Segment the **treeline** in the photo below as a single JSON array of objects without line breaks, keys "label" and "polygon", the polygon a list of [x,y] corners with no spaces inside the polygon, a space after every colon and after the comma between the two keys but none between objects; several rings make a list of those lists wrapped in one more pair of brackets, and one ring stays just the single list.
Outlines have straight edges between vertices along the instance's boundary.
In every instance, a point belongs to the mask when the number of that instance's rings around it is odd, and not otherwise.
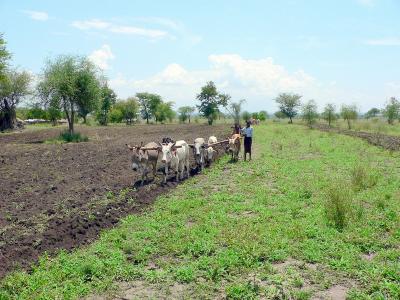
[{"label": "treeline", "polygon": [[393,97],[386,103],[385,107],[381,109],[373,108],[363,115],[360,114],[358,108],[355,104],[351,105],[347,105],[345,104],[341,105],[339,109],[332,103],[326,104],[322,112],[318,112],[318,106],[314,100],[310,100],[304,103],[301,103],[302,96],[297,94],[281,93],[275,100],[279,107],[279,110],[273,115],[277,118],[289,118],[289,123],[293,123],[293,118],[300,116],[310,127],[315,123],[317,119],[324,119],[330,127],[333,122],[340,118],[341,118],[347,122],[348,129],[351,129],[353,121],[361,117],[368,119],[378,117],[382,117],[386,118],[389,124],[394,124],[395,119],[400,121],[400,101]]}]

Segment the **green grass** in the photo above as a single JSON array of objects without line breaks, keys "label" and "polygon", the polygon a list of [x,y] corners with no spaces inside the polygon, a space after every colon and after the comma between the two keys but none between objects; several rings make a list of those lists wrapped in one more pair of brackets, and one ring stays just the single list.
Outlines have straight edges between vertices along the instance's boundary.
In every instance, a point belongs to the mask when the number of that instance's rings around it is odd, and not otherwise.
[{"label": "green grass", "polygon": [[[297,126],[276,123],[255,127],[255,155],[252,162],[229,163],[228,158],[223,158],[203,175],[193,177],[167,195],[160,197],[152,209],[144,214],[125,217],[117,228],[105,231],[95,243],[71,253],[63,252],[52,258],[43,256],[30,274],[15,271],[0,283],[0,299],[39,299],[75,298],[94,293],[107,293],[118,288],[118,284],[123,281],[142,282],[154,289],[162,290],[174,285],[183,286],[189,298],[214,298],[221,295],[231,299],[255,299],[261,297],[269,299],[308,299],[317,292],[338,284],[350,283],[354,287],[347,292],[350,299],[398,299],[400,295],[400,226],[399,217],[400,155],[370,145],[360,139],[331,133],[324,133]],[[364,259],[367,253],[375,253],[373,259]],[[287,265],[281,263],[295,261]]]}]

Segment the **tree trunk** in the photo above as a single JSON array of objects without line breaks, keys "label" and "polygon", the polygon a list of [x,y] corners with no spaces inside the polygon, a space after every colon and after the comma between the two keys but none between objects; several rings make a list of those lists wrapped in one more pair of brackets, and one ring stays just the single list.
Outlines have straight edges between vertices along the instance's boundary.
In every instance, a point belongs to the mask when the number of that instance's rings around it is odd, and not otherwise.
[{"label": "tree trunk", "polygon": [[87,118],[85,114],[83,117],[83,123],[86,124],[87,122]]},{"label": "tree trunk", "polygon": [[14,106],[10,106],[7,100],[4,100],[4,108],[0,113],[0,129],[1,131],[9,129],[14,129],[16,126],[16,114]]},{"label": "tree trunk", "polygon": [[[189,125],[191,121],[190,116],[190,114],[188,118],[189,123]],[[400,121],[400,120],[399,119],[399,121]]]},{"label": "tree trunk", "polygon": [[289,117],[290,121],[289,122],[290,124],[294,123],[292,121],[292,117]]},{"label": "tree trunk", "polygon": [[146,117],[147,123],[148,125],[149,123],[149,117],[148,116]]},{"label": "tree trunk", "polygon": [[348,124],[348,128],[350,131],[351,128],[350,119],[347,119]]}]

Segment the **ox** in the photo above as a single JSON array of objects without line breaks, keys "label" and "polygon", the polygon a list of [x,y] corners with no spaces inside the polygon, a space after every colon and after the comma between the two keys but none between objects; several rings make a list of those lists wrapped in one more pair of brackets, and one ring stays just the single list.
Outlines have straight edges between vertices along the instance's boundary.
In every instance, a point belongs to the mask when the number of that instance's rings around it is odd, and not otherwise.
[{"label": "ox", "polygon": [[211,145],[209,144],[213,144],[217,143],[217,138],[214,136],[210,136],[208,140],[208,144]]},{"label": "ox", "polygon": [[228,153],[231,153],[231,159],[234,161],[238,161],[240,149],[241,145],[240,134],[235,134],[228,138],[229,144],[228,142],[228,147],[227,149]]},{"label": "ox", "polygon": [[196,162],[197,166],[199,166],[201,171],[203,172],[205,159],[204,158],[205,154],[205,150],[206,146],[204,138],[197,138],[194,140],[194,144],[190,146],[193,148],[193,152]]},{"label": "ox", "polygon": [[215,155],[219,152],[216,150],[212,148],[214,147],[208,146],[210,147],[206,148],[205,153],[206,151],[205,159],[208,165],[209,165],[214,161],[215,157]]},{"label": "ox", "polygon": [[157,162],[159,154],[159,147],[157,143],[152,142],[143,146],[143,142],[141,146],[133,146],[127,145],[132,152],[131,163],[132,161],[132,170],[141,173],[141,186],[143,186],[145,177],[148,180],[148,175],[152,168],[153,178],[155,178],[157,169]]},{"label": "ox", "polygon": [[189,171],[189,146],[185,141],[181,140],[174,143],[162,144],[160,145],[162,154],[162,161],[165,165],[164,183],[166,183],[169,170],[169,168],[175,171],[176,177],[176,181],[182,180],[184,177],[184,171],[186,167],[187,174],[188,178],[190,174]]}]

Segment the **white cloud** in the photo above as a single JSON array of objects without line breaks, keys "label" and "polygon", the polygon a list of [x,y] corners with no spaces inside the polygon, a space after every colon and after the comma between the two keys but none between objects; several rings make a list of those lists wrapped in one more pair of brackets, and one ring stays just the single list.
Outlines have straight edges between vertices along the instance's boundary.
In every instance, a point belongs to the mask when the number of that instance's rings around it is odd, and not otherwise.
[{"label": "white cloud", "polygon": [[151,77],[139,80],[125,78],[120,74],[110,81],[110,86],[114,88],[122,98],[143,91],[158,93],[168,100],[176,101],[178,107],[187,104],[193,105],[196,95],[207,81],[213,80],[221,92],[229,93],[235,99],[246,98],[248,107],[253,110],[268,108],[274,105],[272,100],[279,92],[294,92],[311,95],[313,91],[319,89],[318,84],[314,78],[302,70],[291,72],[281,65],[275,63],[272,58],[253,60],[246,59],[236,54],[225,54],[221,55],[210,55],[208,59],[210,63],[209,68],[202,70],[188,70],[179,64],[173,63]]},{"label": "white cloud", "polygon": [[75,21],[71,23],[72,26],[82,30],[97,29],[105,29],[111,26],[111,23],[96,19],[92,19],[92,20],[79,21]]},{"label": "white cloud", "polygon": [[48,14],[45,12],[40,11],[24,10],[23,12],[28,15],[31,19],[38,21],[47,21],[49,18]]},{"label": "white cloud", "polygon": [[388,37],[390,38],[375,39],[367,40],[365,43],[365,44],[373,46],[400,46],[400,38],[392,37]]},{"label": "white cloud", "polygon": [[115,57],[111,50],[110,46],[106,44],[105,44],[99,49],[94,51],[88,56],[91,61],[100,68],[104,70],[109,69],[109,60],[113,60]]},{"label": "white cloud", "polygon": [[373,7],[374,6],[376,1],[374,0],[357,0],[357,2],[361,5],[369,7]]},{"label": "white cloud", "polygon": [[90,19],[92,20],[76,21],[72,22],[70,25],[81,30],[101,30],[109,32],[121,34],[136,35],[152,38],[160,38],[168,36],[168,32],[161,30],[144,28],[140,27],[130,26],[121,25],[97,19]]}]

